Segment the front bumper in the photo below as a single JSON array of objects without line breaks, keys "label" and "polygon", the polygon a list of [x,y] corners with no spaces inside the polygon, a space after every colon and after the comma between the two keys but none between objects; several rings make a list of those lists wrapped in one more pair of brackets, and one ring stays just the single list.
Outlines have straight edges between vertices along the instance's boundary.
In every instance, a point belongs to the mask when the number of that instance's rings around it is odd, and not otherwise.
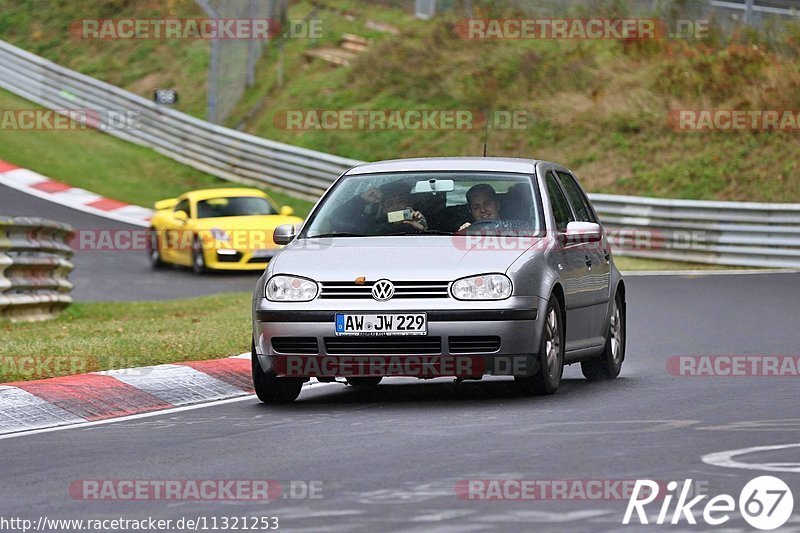
[{"label": "front bumper", "polygon": [[250,249],[246,250],[223,249],[215,249],[205,250],[205,259],[207,267],[214,270],[254,270],[263,271],[276,254],[280,251],[280,248],[257,250]]},{"label": "front bumper", "polygon": [[[536,359],[542,328],[542,318],[547,302],[539,298],[511,298],[503,302],[457,302],[465,305],[463,309],[444,308],[441,300],[431,304],[440,308],[429,309],[421,302],[404,301],[404,308],[378,309],[371,305],[353,308],[363,301],[325,310],[293,308],[293,304],[276,304],[262,299],[256,303],[253,320],[256,350],[263,371],[279,375],[298,377],[401,376],[426,378],[443,376],[478,377],[485,375],[530,375],[537,371]],[[337,312],[360,313],[382,313],[427,312],[428,330],[425,336],[390,337],[337,337],[334,332],[334,317]],[[494,308],[480,308],[481,304],[494,304]]]}]

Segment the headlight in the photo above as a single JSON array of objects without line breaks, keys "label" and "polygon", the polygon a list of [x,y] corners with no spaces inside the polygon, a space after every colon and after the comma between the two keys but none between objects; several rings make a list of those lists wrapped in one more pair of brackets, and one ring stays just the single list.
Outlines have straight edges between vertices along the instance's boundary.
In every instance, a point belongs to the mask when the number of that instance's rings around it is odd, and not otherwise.
[{"label": "headlight", "polygon": [[488,274],[484,275],[460,279],[453,283],[451,290],[453,297],[459,300],[500,300],[508,298],[511,294],[512,290],[512,284],[510,279],[506,276],[502,274]]},{"label": "headlight", "polygon": [[266,285],[265,292],[266,298],[271,301],[284,301],[299,302],[312,300],[317,296],[318,290],[318,285],[314,281],[304,278],[282,275],[276,275],[269,279]]},{"label": "headlight", "polygon": [[223,230],[218,228],[210,229],[210,232],[213,238],[218,241],[227,242],[231,240],[231,237],[229,233]]}]

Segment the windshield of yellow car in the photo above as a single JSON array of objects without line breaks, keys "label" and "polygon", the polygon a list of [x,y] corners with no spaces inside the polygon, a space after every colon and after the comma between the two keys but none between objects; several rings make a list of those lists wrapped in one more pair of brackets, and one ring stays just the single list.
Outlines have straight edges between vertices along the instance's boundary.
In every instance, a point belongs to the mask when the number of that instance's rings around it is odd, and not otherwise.
[{"label": "windshield of yellow car", "polygon": [[219,197],[198,201],[197,206],[197,218],[213,218],[243,216],[248,216],[271,215],[277,214],[277,210],[266,198],[260,197]]}]

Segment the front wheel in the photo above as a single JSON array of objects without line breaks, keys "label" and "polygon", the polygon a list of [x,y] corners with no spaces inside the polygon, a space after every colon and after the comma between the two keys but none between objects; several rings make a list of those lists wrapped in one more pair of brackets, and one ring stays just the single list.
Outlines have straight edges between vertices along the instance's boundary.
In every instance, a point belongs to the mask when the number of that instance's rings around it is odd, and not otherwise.
[{"label": "front wheel", "polygon": [[150,238],[148,242],[148,252],[151,268],[158,269],[164,267],[164,263],[161,257],[160,250],[160,246],[157,232],[154,228],[150,228]]},{"label": "front wheel", "polygon": [[625,353],[625,312],[621,296],[618,292],[614,298],[610,318],[609,331],[603,352],[599,358],[582,362],[581,369],[584,376],[589,380],[595,381],[615,379],[620,373]]},{"label": "front wheel", "polygon": [[522,391],[527,395],[546,395],[555,393],[559,386],[563,372],[564,360],[564,330],[560,306],[558,300],[553,298],[548,304],[538,355],[538,368],[534,376],[515,376],[515,380]]},{"label": "front wheel", "polygon": [[204,251],[201,243],[199,239],[195,239],[192,251],[192,269],[195,274],[205,274],[208,270],[205,260]]},{"label": "front wheel", "polygon": [[267,404],[284,404],[293,402],[299,395],[304,381],[300,378],[279,377],[272,374],[265,373],[261,367],[253,345],[251,354],[252,364],[252,374],[255,392],[260,401]]}]

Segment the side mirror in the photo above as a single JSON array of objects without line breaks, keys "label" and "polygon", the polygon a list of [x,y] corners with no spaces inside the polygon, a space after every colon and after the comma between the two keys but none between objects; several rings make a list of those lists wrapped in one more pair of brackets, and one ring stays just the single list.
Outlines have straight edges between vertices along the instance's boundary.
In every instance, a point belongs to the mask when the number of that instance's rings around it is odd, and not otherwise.
[{"label": "side mirror", "polygon": [[290,216],[294,215],[294,210],[292,207],[283,205],[280,209],[279,214],[283,216]]},{"label": "side mirror", "polygon": [[587,243],[600,241],[602,237],[602,230],[599,224],[587,222],[571,222],[567,225],[565,237],[567,243]]},{"label": "side mirror", "polygon": [[175,211],[173,215],[175,219],[184,223],[189,219],[187,218],[189,218],[187,213],[183,211]]},{"label": "side mirror", "polygon": [[276,244],[281,245],[285,245],[290,243],[296,236],[295,225],[291,224],[285,224],[279,226],[275,228],[273,235],[273,240]]}]

